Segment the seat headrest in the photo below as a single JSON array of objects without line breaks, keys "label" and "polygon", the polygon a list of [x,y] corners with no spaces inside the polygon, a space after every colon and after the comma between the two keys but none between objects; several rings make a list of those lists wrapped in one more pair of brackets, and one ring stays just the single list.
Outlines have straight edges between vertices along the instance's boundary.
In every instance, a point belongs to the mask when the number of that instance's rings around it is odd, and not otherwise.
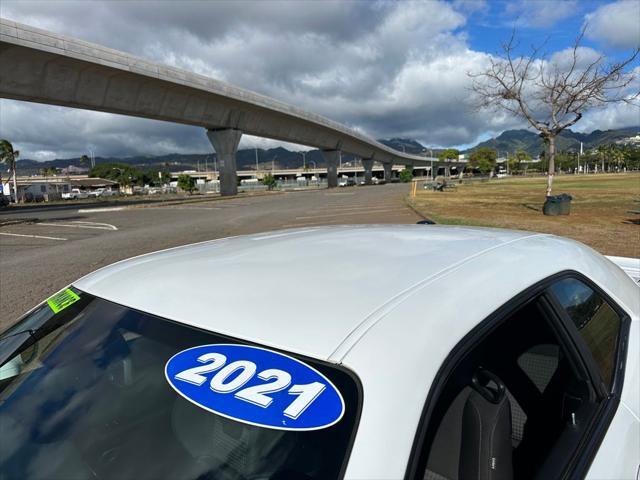
[{"label": "seat headrest", "polygon": [[463,411],[462,432],[462,440],[460,458],[459,480],[513,480],[511,429],[511,412],[509,400],[505,393],[505,386],[497,376],[480,368],[473,377],[471,393],[468,397]]}]

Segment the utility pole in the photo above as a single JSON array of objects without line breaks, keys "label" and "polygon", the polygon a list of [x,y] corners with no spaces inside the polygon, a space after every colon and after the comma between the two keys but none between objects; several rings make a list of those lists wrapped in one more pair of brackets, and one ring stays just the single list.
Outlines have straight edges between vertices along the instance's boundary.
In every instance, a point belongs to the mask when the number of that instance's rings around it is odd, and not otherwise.
[{"label": "utility pole", "polygon": [[258,168],[259,163],[258,156],[258,149],[256,146],[255,151],[255,155],[256,169],[256,173],[258,172],[259,166]]},{"label": "utility pole", "polygon": [[303,171],[306,170],[306,152],[302,151],[301,153],[303,160]]}]

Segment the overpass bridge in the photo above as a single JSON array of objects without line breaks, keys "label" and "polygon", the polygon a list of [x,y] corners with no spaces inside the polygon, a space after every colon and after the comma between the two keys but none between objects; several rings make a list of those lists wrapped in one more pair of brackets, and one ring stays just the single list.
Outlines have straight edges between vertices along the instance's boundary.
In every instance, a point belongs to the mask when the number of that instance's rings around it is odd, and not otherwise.
[{"label": "overpass bridge", "polygon": [[405,165],[411,168],[430,165],[430,159],[397,151],[337,122],[263,95],[210,78],[172,67],[155,63],[112,49],[0,18],[0,98],[12,99],[134,116],[203,127],[217,155],[222,195],[237,194],[236,152],[242,133],[314,147],[322,150],[327,166],[328,187],[337,187],[337,169],[341,151],[360,157],[365,173],[365,181],[370,182],[374,160],[383,164],[386,179],[391,177],[393,164]]},{"label": "overpass bridge", "polygon": [[[261,180],[268,174],[272,175],[277,179],[295,180],[297,178],[302,177],[313,178],[311,177],[326,179],[328,170],[321,168],[266,168],[257,170],[256,169],[240,170],[237,171],[237,177],[242,180],[251,179],[256,179]],[[197,179],[208,181],[220,180],[219,172],[216,170],[186,170],[171,172],[171,177],[174,181],[180,175],[185,174]],[[453,162],[439,161],[434,158],[433,175],[441,175],[448,177],[461,173],[454,170],[459,167],[460,162]],[[364,167],[360,166],[344,166],[336,168],[338,176],[355,177],[363,178],[366,171]],[[432,176],[431,166],[420,166],[413,168],[413,174],[419,177]],[[372,169],[373,176],[375,176],[379,179],[384,179],[384,167],[374,165]],[[394,165],[391,170],[396,173],[407,167],[403,166]]]}]

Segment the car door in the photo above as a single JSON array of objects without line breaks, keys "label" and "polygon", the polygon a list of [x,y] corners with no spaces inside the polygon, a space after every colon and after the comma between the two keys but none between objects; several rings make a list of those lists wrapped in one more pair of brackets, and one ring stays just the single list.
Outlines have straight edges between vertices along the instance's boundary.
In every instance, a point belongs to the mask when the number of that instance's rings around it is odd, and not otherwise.
[{"label": "car door", "polygon": [[632,390],[638,388],[637,369],[629,368],[629,378],[625,378],[627,353],[631,323],[629,315],[588,279],[575,272],[563,272],[536,284],[497,310],[462,340],[442,366],[429,394],[406,476],[413,479],[463,480],[480,479],[493,480],[563,478],[636,478],[638,465],[640,436],[638,420],[632,409],[622,401],[623,385]]}]

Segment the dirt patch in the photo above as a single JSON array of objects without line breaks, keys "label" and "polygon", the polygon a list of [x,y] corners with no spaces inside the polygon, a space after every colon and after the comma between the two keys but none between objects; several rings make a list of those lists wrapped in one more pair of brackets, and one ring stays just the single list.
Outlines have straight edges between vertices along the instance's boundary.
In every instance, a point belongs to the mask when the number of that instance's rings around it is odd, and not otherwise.
[{"label": "dirt patch", "polygon": [[456,188],[443,192],[420,190],[412,202],[415,208],[424,216],[443,224],[452,224],[499,227],[550,233],[575,239],[592,247],[603,254],[633,257],[640,257],[640,215],[631,212],[640,210],[640,173],[626,174],[571,176],[557,176],[554,185],[554,194],[569,193],[573,198],[570,216],[546,216],[542,214],[546,178],[529,178],[497,179],[490,182],[460,185]]}]

